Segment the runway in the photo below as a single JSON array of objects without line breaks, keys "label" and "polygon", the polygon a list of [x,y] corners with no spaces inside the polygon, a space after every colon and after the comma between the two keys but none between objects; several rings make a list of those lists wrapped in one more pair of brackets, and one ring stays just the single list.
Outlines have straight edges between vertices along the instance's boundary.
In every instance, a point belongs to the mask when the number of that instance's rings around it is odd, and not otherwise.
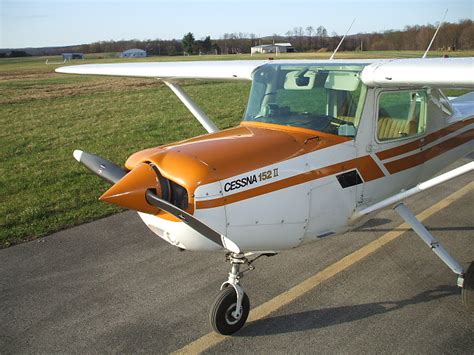
[{"label": "runway", "polygon": [[[242,282],[252,305],[251,321],[233,337],[214,336],[208,321],[209,308],[229,270],[222,253],[182,252],[151,234],[134,212],[126,212],[54,234],[43,239],[0,250],[0,353],[169,353],[173,352],[236,353],[444,353],[471,354],[474,347],[474,315],[463,308],[455,276],[403,222],[393,210],[383,210],[356,231],[324,239],[256,262],[256,270],[247,274]],[[417,214],[424,214],[426,226],[465,268],[474,258],[474,237],[472,172],[408,200],[406,204]]]}]

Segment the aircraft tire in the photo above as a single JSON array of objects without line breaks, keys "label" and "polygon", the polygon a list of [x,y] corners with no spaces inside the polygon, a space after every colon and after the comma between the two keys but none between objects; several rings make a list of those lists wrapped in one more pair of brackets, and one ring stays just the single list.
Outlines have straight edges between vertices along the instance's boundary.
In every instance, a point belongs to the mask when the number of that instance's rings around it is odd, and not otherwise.
[{"label": "aircraft tire", "polygon": [[225,335],[233,334],[242,328],[246,321],[250,310],[250,304],[248,296],[244,293],[242,304],[242,313],[240,319],[235,319],[231,313],[235,310],[237,299],[236,292],[232,286],[228,286],[219,292],[211,308],[210,315],[210,322],[213,329],[218,333]]},{"label": "aircraft tire", "polygon": [[461,292],[462,294],[462,299],[463,303],[469,311],[474,311],[474,262],[471,262],[471,263],[464,276],[464,284]]}]

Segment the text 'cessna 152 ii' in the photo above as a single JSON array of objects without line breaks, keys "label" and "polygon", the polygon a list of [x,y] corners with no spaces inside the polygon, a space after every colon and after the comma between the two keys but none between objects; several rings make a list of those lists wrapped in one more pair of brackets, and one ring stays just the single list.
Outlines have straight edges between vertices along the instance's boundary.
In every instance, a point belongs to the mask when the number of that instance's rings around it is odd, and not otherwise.
[{"label": "text 'cessna 152 ii'", "polygon": [[[252,268],[252,262],[261,255],[271,256],[282,250],[296,247],[306,242],[347,231],[361,225],[367,215],[382,208],[393,207],[457,276],[464,302],[473,309],[474,268],[472,263],[467,271],[442,247],[401,200],[474,169],[474,161],[432,179],[442,169],[474,150],[474,92],[449,100],[440,88],[474,88],[474,58],[437,58],[432,59],[364,60],[291,60],[109,64],[69,66],[56,69],[60,73],[158,78],[165,82],[207,130],[207,134],[179,142],[144,150],[131,155],[122,168],[101,157],[78,150],[73,156],[100,177],[114,185],[99,198],[104,201],[134,210],[152,231],[166,241],[182,249],[206,251],[225,250],[231,271],[212,307],[210,317],[213,329],[222,334],[232,334],[243,326],[249,313],[249,300],[240,283],[242,265]],[[252,80],[249,102],[240,126],[220,131],[177,83],[179,79]]]}]

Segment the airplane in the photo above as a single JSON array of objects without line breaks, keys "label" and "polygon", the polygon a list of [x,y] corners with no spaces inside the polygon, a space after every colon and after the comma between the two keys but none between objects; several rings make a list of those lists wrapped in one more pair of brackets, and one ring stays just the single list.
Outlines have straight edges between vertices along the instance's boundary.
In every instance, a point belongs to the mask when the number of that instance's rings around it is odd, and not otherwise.
[{"label": "airplane", "polygon": [[[474,89],[474,58],[452,58],[331,60],[259,60],[90,64],[60,67],[55,72],[62,73],[156,78],[164,82],[178,97],[208,132],[204,135],[136,152],[129,157],[123,168],[99,156],[79,150],[73,152],[75,159],[112,185],[99,199],[135,211],[151,231],[177,248],[195,251],[225,251],[231,270],[211,308],[210,323],[216,333],[229,335],[239,331],[246,321],[250,310],[249,299],[240,282],[245,272],[254,268],[253,263],[261,256],[270,257],[284,250],[352,230],[368,220],[373,212],[392,207],[456,275],[464,303],[470,310],[474,310],[474,262],[465,270],[430,233],[403,202],[406,198],[474,170],[474,161],[433,178],[443,169],[474,150],[474,90],[457,98],[448,98],[441,90],[447,88]],[[183,79],[250,80],[252,84],[247,107],[240,125],[221,131],[177,83]]]}]

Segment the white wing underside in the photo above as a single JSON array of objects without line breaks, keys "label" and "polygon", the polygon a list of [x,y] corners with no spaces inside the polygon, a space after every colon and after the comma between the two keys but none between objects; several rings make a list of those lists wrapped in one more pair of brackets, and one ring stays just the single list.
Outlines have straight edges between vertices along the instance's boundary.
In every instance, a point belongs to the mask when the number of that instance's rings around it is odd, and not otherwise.
[{"label": "white wing underside", "polygon": [[357,60],[258,60],[212,61],[155,62],[138,63],[90,64],[61,67],[55,70],[60,73],[119,76],[142,77],[149,77],[163,79],[211,79],[234,80],[251,80],[253,71],[264,64],[274,65],[283,64],[330,65],[339,66],[359,64],[366,65],[361,74],[361,79],[368,87],[418,87],[451,88],[474,88],[474,57],[467,58],[436,58],[414,59],[397,59],[389,60],[379,59]]},{"label": "white wing underside", "polygon": [[116,76],[141,77],[149,77],[163,79],[213,79],[236,80],[251,80],[252,72],[259,66],[266,63],[266,61],[185,61],[181,62],[156,62],[134,63],[100,64],[90,64],[61,67],[55,71],[61,73]]}]

